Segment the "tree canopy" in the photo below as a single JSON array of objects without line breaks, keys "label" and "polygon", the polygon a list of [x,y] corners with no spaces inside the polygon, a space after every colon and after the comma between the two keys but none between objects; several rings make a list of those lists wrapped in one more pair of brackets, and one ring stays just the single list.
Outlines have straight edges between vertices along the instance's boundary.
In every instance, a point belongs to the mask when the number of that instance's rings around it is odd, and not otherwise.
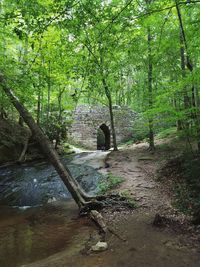
[{"label": "tree canopy", "polygon": [[[51,132],[52,126],[59,130],[70,121],[69,113],[77,103],[84,103],[108,105],[110,110],[113,141],[115,140],[114,121],[112,117],[112,105],[127,105],[144,117],[143,127],[148,129],[150,148],[154,150],[154,134],[163,128],[175,127],[188,138],[194,138],[200,149],[199,109],[200,45],[200,31],[199,27],[200,7],[200,1],[190,1],[170,0],[166,1],[148,0],[127,1],[123,0],[97,0],[93,1],[85,0],[76,1],[38,0],[33,1],[21,0],[16,1],[4,0],[0,2],[0,70],[7,79],[8,85],[15,89],[15,93],[41,126],[54,138],[58,131]],[[1,109],[1,116],[8,116],[16,119],[17,115],[2,90],[0,99]]]}]

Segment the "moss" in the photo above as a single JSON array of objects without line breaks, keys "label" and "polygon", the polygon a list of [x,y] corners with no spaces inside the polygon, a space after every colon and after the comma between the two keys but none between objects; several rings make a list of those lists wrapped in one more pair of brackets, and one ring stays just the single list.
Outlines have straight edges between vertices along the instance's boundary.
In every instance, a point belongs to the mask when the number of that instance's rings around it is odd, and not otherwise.
[{"label": "moss", "polygon": [[122,196],[126,197],[127,200],[130,206],[130,207],[136,209],[134,208],[138,208],[138,205],[132,195],[129,194],[131,193],[127,190],[123,190],[125,191],[121,192]]},{"label": "moss", "polygon": [[98,186],[99,189],[99,193],[102,194],[103,194],[110,190],[115,188],[124,181],[122,177],[116,176],[111,173],[109,173],[107,177],[102,181],[101,181]]}]

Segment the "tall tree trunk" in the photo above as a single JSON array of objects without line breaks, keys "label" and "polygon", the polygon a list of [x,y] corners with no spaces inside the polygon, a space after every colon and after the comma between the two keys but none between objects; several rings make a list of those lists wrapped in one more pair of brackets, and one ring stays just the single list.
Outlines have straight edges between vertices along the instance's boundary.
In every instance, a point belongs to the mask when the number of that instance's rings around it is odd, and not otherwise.
[{"label": "tall tree trunk", "polygon": [[110,91],[106,82],[105,78],[102,78],[102,82],[104,87],[106,96],[108,100],[109,106],[109,110],[111,123],[111,127],[113,142],[114,151],[118,151],[117,143],[116,139],[116,135],[114,121],[113,110],[112,103],[112,99]]},{"label": "tall tree trunk", "polygon": [[40,124],[41,112],[41,74],[39,74],[39,84],[37,88],[35,85],[35,89],[36,89],[38,93],[37,98],[37,122],[38,126]]},{"label": "tall tree trunk", "polygon": [[31,115],[26,108],[22,105],[18,99],[13,93],[11,89],[6,84],[6,83],[5,79],[3,75],[0,75],[0,83],[5,93],[18,111],[20,115],[24,120],[31,130],[36,139],[43,151],[54,167],[65,185],[71,194],[73,198],[77,204],[80,208],[84,206],[86,204],[86,200],[92,199],[90,197],[81,190],[78,184],[71,174],[67,167],[64,167],[64,166],[60,160],[58,155],[57,153],[45,135],[40,128],[36,123]]},{"label": "tall tree trunk", "polygon": [[[178,119],[177,118],[176,124],[177,130],[178,132],[182,130],[183,130],[183,124],[182,120]],[[175,96],[173,100],[173,105],[176,111],[179,112],[180,110],[180,104],[177,104],[177,101]]]},{"label": "tall tree trunk", "polygon": [[47,123],[49,120],[50,111],[50,107],[51,91],[51,63],[49,59],[48,66],[48,88],[47,103]]},{"label": "tall tree trunk", "polygon": [[[192,76],[193,74],[193,69],[194,71],[192,60],[191,60],[188,48],[185,31],[182,18],[181,11],[178,4],[178,0],[175,0],[176,7],[178,18],[181,35],[181,40],[185,54],[186,60],[185,65],[191,73]],[[197,139],[198,150],[200,151],[200,115],[197,109],[198,107],[197,100],[197,96],[198,94],[195,87],[193,81],[191,91],[192,95],[192,99],[191,103],[194,108],[194,110],[192,114],[192,117],[196,128],[197,136],[196,135]],[[184,58],[184,55],[183,56]]]},{"label": "tall tree trunk", "polygon": [[[153,80],[153,68],[152,57],[151,40],[152,40],[150,27],[148,27],[148,101],[149,109],[152,109],[153,107],[153,88],[152,84]],[[152,152],[153,151],[155,150],[154,137],[154,124],[152,116],[150,115],[148,120],[149,122],[149,148]]]},{"label": "tall tree trunk", "polygon": [[[116,138],[115,126],[113,113],[112,98],[111,93],[107,84],[107,82],[104,73],[104,62],[103,49],[102,44],[103,43],[99,42],[99,47],[100,59],[100,63],[96,57],[95,55],[95,58],[96,62],[100,70],[101,74],[102,85],[103,85],[105,92],[105,94],[108,100],[109,108],[110,117],[111,127],[112,134],[113,144],[114,151],[118,151],[117,143]],[[92,54],[94,55],[93,52]]]},{"label": "tall tree trunk", "polygon": [[39,126],[40,122],[40,118],[41,106],[41,89],[39,86],[38,90],[37,105],[37,123]]},{"label": "tall tree trunk", "polygon": [[[181,28],[180,26],[180,52],[181,66],[181,70],[182,78],[185,79],[186,75],[186,66],[185,55],[184,40]],[[184,109],[187,111],[190,107],[190,100],[188,95],[187,88],[185,85],[183,89],[183,93]],[[188,120],[185,120],[182,124],[184,125],[186,130],[190,128],[189,127]]]},{"label": "tall tree trunk", "polygon": [[33,83],[33,86],[34,88],[37,92],[37,109],[36,113],[37,111],[36,121],[39,126],[40,122],[40,117],[41,113],[40,115],[41,109],[41,95],[40,80],[40,75],[39,78],[39,84],[37,87],[35,83]]},{"label": "tall tree trunk", "polygon": [[60,127],[57,128],[56,135],[56,139],[55,148],[56,150],[59,144],[60,144],[62,132],[62,96],[64,92],[64,88],[62,89],[60,88],[60,84],[59,86],[58,101],[58,107],[59,111],[58,118],[58,123]]}]

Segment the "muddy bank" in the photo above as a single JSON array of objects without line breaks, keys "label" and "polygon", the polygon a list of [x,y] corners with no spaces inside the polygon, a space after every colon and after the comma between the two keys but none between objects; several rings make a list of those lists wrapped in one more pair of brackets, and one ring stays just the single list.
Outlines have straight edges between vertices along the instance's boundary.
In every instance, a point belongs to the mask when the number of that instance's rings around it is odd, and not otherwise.
[{"label": "muddy bank", "polygon": [[76,251],[73,255],[69,255],[67,250],[40,261],[28,265],[28,267],[48,267],[52,266],[57,267],[111,267],[109,266],[118,267],[181,267],[185,266],[190,267],[195,267],[199,266],[200,256],[198,249],[182,245],[180,240],[180,236],[174,234],[154,227],[152,225],[153,215],[146,213],[135,212],[132,214],[123,214],[116,213],[112,218],[112,224],[110,215],[107,216],[108,224],[111,224],[118,232],[122,236],[128,241],[124,242],[112,235],[108,237],[109,248],[107,251],[96,254],[86,254]]}]

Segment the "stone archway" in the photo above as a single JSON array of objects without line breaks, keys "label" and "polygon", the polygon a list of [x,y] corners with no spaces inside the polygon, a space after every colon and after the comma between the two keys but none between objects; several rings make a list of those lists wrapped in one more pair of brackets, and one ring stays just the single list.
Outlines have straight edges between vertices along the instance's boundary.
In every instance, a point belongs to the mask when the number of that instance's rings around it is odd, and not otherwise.
[{"label": "stone archway", "polygon": [[[106,149],[112,148],[112,136],[108,133],[111,132],[110,127],[110,119],[109,110],[106,106],[95,105],[91,106],[86,104],[84,105],[78,105],[73,113],[73,121],[71,127],[68,128],[68,139],[71,144],[78,145],[94,150],[102,148],[97,148],[97,131],[101,126],[104,135],[106,135]],[[117,145],[123,142],[131,139],[134,135],[134,122],[138,115],[128,107],[113,106],[114,119],[115,123],[115,128],[117,140]],[[109,127],[109,128],[104,127]]]},{"label": "stone archway", "polygon": [[109,127],[105,124],[103,124],[98,128],[97,133],[97,150],[106,150],[110,149],[110,131]]}]

